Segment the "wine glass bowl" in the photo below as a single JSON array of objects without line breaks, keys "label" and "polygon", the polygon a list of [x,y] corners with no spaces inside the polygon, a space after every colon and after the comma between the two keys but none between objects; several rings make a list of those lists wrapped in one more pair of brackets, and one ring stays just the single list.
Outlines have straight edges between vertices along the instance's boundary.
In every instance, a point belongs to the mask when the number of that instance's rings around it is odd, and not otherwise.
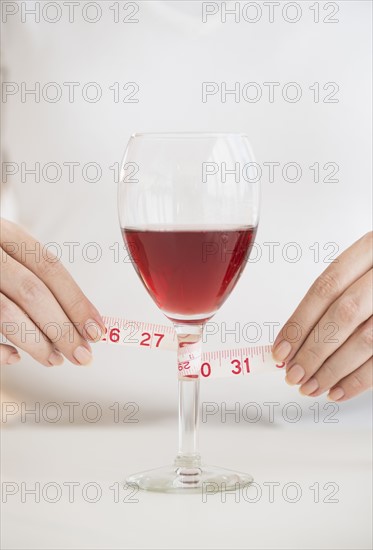
[{"label": "wine glass bowl", "polygon": [[154,228],[144,229],[123,229],[123,237],[135,260],[136,269],[147,290],[157,305],[170,320],[180,323],[198,323],[205,322],[212,317],[232,291],[244,267],[255,236],[255,227],[228,228],[205,228],[198,230],[192,227],[182,229],[169,226],[169,228],[158,229]]},{"label": "wine glass bowl", "polygon": [[199,377],[203,326],[218,310],[233,290],[247,262],[255,237],[259,215],[259,190],[255,175],[253,158],[247,138],[241,134],[166,133],[162,134],[135,134],[130,139],[124,156],[118,190],[118,209],[122,235],[137,273],[151,297],[164,314],[174,323],[178,343],[179,400],[179,451],[173,465],[130,476],[127,481],[135,483],[142,489],[167,492],[202,491],[206,483],[212,483],[216,490],[225,490],[246,485],[253,480],[250,475],[202,465],[198,449]]}]

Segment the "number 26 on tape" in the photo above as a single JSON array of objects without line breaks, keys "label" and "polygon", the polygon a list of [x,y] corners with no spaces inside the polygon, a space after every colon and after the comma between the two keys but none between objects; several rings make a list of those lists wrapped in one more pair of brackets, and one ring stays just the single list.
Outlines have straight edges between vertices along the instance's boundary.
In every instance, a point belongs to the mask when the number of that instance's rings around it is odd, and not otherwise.
[{"label": "number 26 on tape", "polygon": [[[107,334],[108,336],[108,340],[111,342],[115,343],[119,342],[120,338],[120,329],[116,327],[109,330],[105,326],[105,335]],[[103,337],[103,341],[106,341],[107,339]]]}]

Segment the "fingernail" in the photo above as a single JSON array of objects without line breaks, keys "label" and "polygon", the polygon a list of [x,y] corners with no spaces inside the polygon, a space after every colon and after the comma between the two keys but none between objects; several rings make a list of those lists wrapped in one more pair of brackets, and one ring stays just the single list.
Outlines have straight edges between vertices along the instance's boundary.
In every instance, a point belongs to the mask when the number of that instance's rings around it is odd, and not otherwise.
[{"label": "fingernail", "polygon": [[291,345],[288,341],[284,340],[283,340],[272,350],[272,354],[275,359],[279,361],[284,361],[291,351]]},{"label": "fingernail", "polygon": [[86,348],[82,346],[78,346],[73,353],[74,358],[82,365],[88,365],[92,360],[92,355],[90,351]]},{"label": "fingernail", "polygon": [[327,398],[327,399],[331,401],[337,401],[341,399],[345,394],[344,390],[342,388],[338,387],[337,387],[329,391]]},{"label": "fingernail", "polygon": [[17,353],[13,353],[8,357],[7,362],[8,365],[14,364],[20,360],[21,358],[19,354]]},{"label": "fingernail", "polygon": [[51,366],[57,366],[62,364],[64,360],[62,355],[59,353],[55,351],[53,351],[48,358],[48,362],[49,362]]},{"label": "fingernail", "polygon": [[305,375],[305,371],[300,365],[296,364],[290,368],[290,369],[287,374],[285,379],[288,384],[293,385],[298,384],[304,376]]},{"label": "fingernail", "polygon": [[97,341],[101,338],[102,334],[102,329],[97,322],[92,319],[90,319],[85,323],[84,328],[85,331],[88,335],[89,339],[93,341]]},{"label": "fingernail", "polygon": [[299,389],[301,393],[305,395],[309,395],[316,391],[319,387],[319,385],[316,379],[314,378],[312,378],[303,385]]}]

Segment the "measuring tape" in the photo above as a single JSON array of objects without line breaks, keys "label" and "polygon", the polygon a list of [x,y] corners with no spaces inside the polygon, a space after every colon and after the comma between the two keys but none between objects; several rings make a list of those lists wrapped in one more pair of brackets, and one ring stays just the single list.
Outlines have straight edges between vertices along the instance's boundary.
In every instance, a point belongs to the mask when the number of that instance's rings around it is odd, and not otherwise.
[{"label": "measuring tape", "polygon": [[[219,378],[245,376],[259,372],[279,370],[284,369],[285,363],[276,364],[272,357],[270,345],[245,347],[204,352],[200,355],[200,346],[192,343],[183,343],[182,354],[179,349],[178,360],[178,374],[180,379],[189,378]],[[166,350],[178,350],[178,345],[176,333],[172,326],[132,321],[115,317],[104,316],[105,332],[102,336],[100,341],[107,344],[123,345],[134,348]]]}]

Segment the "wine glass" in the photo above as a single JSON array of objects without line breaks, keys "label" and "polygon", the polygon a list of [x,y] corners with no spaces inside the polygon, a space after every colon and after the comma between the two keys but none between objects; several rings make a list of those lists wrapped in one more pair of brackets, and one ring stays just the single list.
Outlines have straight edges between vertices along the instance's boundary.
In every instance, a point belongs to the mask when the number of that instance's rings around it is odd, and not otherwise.
[{"label": "wine glass", "polygon": [[251,475],[202,464],[198,449],[199,381],[201,362],[202,331],[205,323],[215,314],[234,288],[247,261],[255,237],[259,214],[259,191],[255,166],[247,137],[243,134],[223,133],[136,133],[130,138],[123,160],[118,191],[119,219],[123,237],[138,275],[155,303],[174,324],[178,343],[179,403],[179,446],[178,453],[172,465],[135,474],[127,479],[127,483],[135,483],[139,488],[153,491],[186,493],[211,489],[223,491],[248,485],[253,481]]}]

